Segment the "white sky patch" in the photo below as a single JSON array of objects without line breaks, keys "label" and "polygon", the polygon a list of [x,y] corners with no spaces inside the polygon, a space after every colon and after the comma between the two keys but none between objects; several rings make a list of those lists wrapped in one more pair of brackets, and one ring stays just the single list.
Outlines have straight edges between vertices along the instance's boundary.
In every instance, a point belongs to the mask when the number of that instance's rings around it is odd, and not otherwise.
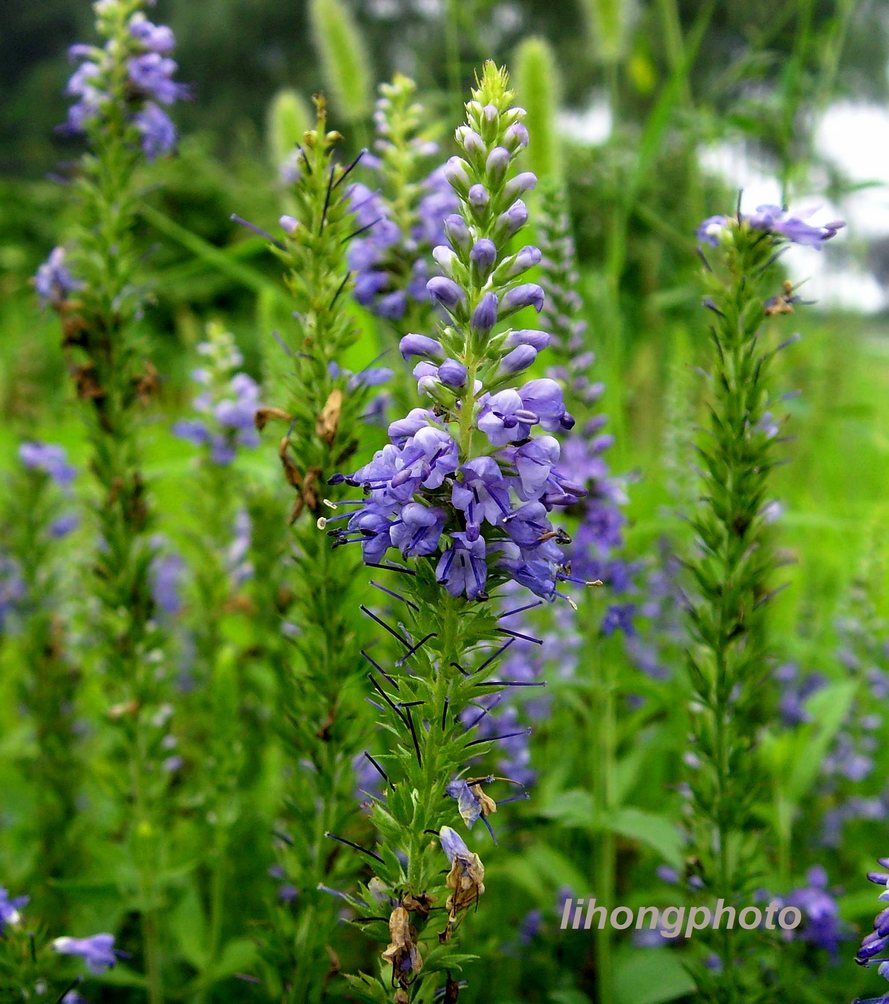
[{"label": "white sky patch", "polygon": [[815,141],[820,153],[839,167],[853,182],[878,182],[880,186],[865,189],[844,197],[843,209],[850,228],[855,234],[866,237],[882,237],[889,233],[889,112],[875,105],[838,103],[829,108],[816,128]]},{"label": "white sky patch", "polygon": [[558,113],[557,123],[560,132],[578,142],[590,145],[598,145],[603,143],[610,137],[612,130],[612,119],[611,110],[607,102],[596,98],[584,111],[562,110]]}]

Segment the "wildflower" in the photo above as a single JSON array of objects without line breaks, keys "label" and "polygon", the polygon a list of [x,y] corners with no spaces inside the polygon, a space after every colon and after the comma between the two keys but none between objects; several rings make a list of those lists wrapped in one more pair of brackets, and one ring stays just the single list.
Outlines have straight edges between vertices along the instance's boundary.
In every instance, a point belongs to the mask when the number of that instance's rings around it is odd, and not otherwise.
[{"label": "wildflower", "polygon": [[470,851],[456,832],[449,827],[445,826],[440,829],[440,842],[451,866],[446,882],[447,887],[452,891],[446,903],[448,915],[448,936],[452,922],[455,922],[460,912],[474,906],[485,890],[484,881],[484,867],[478,855]]},{"label": "wildflower", "polygon": [[29,901],[29,896],[22,896],[12,899],[9,896],[8,890],[4,887],[0,887],[0,936],[4,933],[5,928],[17,926],[21,921],[21,910]]},{"label": "wildflower", "polygon": [[[65,128],[72,133],[82,134],[101,122],[112,103],[122,105],[128,124],[148,161],[172,150],[176,140],[175,126],[160,105],[170,105],[188,96],[188,88],[173,80],[178,65],[169,55],[175,47],[175,39],[170,27],[152,24],[140,10],[131,15],[122,38],[116,20],[117,11],[111,6],[99,11],[99,28],[107,40],[104,47],[75,45],[69,49],[70,58],[79,63],[68,83],[65,94],[76,99],[69,110]],[[124,84],[120,83],[122,68]]]},{"label": "wildflower", "polygon": [[745,225],[751,228],[790,242],[819,249],[828,240],[834,237],[845,225],[844,221],[837,220],[821,225],[813,225],[798,216],[793,216],[778,206],[766,204],[758,206],[753,214],[739,214],[737,219],[721,215],[708,218],[701,223],[697,232],[698,244],[708,244],[714,247],[718,246],[723,233],[730,231],[733,226]]},{"label": "wildflower", "polygon": [[[889,906],[879,913],[875,919],[873,932],[865,936],[854,960],[861,966],[870,967],[876,965],[878,974],[889,982]],[[868,873],[867,879],[875,884],[885,887],[889,884],[889,874],[885,871]],[[855,1000],[854,1004],[885,1004],[889,999],[889,992],[879,997]],[[889,869],[889,858],[880,858],[879,863],[883,869]],[[878,896],[881,901],[889,901],[889,888]]]},{"label": "wildflower", "polygon": [[82,288],[84,284],[75,278],[66,265],[66,252],[63,247],[57,246],[52,251],[46,261],[39,266],[34,278],[34,286],[43,304],[57,307],[68,298],[70,294]]},{"label": "wildflower", "polygon": [[86,938],[58,937],[52,943],[53,949],[60,954],[73,955],[83,958],[90,972],[99,975],[116,964],[117,957],[114,947],[114,935],[105,933],[101,933]]},{"label": "wildflower", "polygon": [[258,445],[259,437],[255,424],[255,416],[260,405],[258,384],[244,372],[234,372],[244,362],[232,336],[216,324],[208,327],[208,339],[199,345],[198,352],[206,358],[206,365],[193,372],[193,380],[204,389],[194,398],[193,405],[198,417],[178,421],[173,428],[174,434],[206,449],[212,463],[225,467],[233,462],[239,447],[252,447]]},{"label": "wildflower", "polygon": [[372,168],[382,187],[374,190],[361,182],[352,183],[347,192],[359,233],[349,244],[348,263],[355,273],[354,299],[380,317],[394,321],[400,320],[413,304],[431,304],[431,291],[427,289],[429,253],[444,241],[443,219],[457,209],[458,201],[442,169],[428,170],[428,160],[438,152],[438,146],[423,133],[422,107],[413,102],[414,82],[399,74],[391,84],[382,84],[375,114],[376,134],[375,148],[379,156],[365,156],[362,163]]},{"label": "wildflower", "polygon": [[836,955],[843,936],[843,929],[839,919],[839,910],[836,897],[829,892],[827,874],[823,867],[817,866],[807,872],[807,885],[794,890],[784,899],[785,905],[800,909],[805,919],[805,925],[800,934],[803,939],[827,951],[832,955]]}]

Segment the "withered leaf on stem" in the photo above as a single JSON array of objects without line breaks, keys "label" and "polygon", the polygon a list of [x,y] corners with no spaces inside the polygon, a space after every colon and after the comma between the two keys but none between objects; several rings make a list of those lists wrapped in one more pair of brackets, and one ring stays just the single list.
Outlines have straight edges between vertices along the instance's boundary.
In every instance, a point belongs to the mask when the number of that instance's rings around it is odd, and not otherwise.
[{"label": "withered leaf on stem", "polygon": [[338,430],[343,401],[343,393],[341,389],[335,387],[328,397],[316,422],[316,433],[328,446],[332,445]]},{"label": "withered leaf on stem", "polygon": [[392,965],[392,974],[393,984],[406,988],[412,980],[422,969],[422,961],[416,939],[416,934],[410,922],[410,915],[403,905],[394,907],[389,919],[389,926],[391,942],[381,956],[384,961]]}]

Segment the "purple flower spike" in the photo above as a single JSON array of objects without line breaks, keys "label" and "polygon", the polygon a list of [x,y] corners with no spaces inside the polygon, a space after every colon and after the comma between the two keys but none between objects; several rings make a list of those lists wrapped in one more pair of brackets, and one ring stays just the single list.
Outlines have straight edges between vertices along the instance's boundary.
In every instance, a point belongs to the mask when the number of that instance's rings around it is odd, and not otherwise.
[{"label": "purple flower spike", "polygon": [[74,955],[83,958],[90,972],[97,975],[102,973],[115,965],[117,958],[113,947],[114,943],[114,935],[105,933],[101,933],[87,938],[58,937],[51,943],[55,951],[61,954]]}]

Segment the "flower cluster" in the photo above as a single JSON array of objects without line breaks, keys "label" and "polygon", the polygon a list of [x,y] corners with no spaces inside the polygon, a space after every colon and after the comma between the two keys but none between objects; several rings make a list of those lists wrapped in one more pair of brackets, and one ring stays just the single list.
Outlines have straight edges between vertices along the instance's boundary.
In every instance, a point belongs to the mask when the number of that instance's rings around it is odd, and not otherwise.
[{"label": "flower cluster", "polygon": [[791,938],[798,937],[825,950],[835,957],[838,952],[839,946],[844,937],[844,930],[839,917],[839,908],[836,896],[828,889],[828,877],[823,867],[817,866],[808,871],[806,885],[794,890],[782,899],[784,905],[800,909],[805,920],[805,926],[798,932],[792,930],[785,933]]},{"label": "flower cluster", "polygon": [[361,542],[366,563],[380,563],[390,548],[397,548],[405,558],[428,557],[435,562],[435,578],[451,595],[483,600],[492,588],[513,579],[545,598],[555,597],[559,580],[571,579],[560,545],[569,539],[548,520],[551,509],[575,504],[584,493],[557,468],[562,448],[552,433],[570,429],[575,421],[566,410],[560,385],[550,378],[533,379],[518,387],[510,386],[515,376],[530,367],[551,338],[544,330],[496,328],[527,306],[541,311],[545,293],[538,284],[521,280],[542,259],[539,249],[530,245],[510,254],[509,241],[527,222],[528,212],[520,196],[537,184],[532,172],[515,173],[514,158],[528,142],[523,109],[481,102],[478,91],[467,105],[467,124],[457,130],[456,139],[465,156],[450,158],[443,172],[460,202],[460,212],[443,219],[447,242],[432,251],[443,274],[429,280],[426,288],[446,316],[436,337],[410,332],[399,343],[404,359],[419,358],[414,370],[420,392],[432,399],[431,407],[415,409],[389,426],[390,443],[353,474],[336,478],[364,489],[368,497],[343,517],[347,527],[332,532],[339,543]]},{"label": "flower cluster", "polygon": [[444,241],[442,219],[458,209],[458,201],[441,168],[428,172],[428,160],[439,152],[439,146],[425,133],[424,108],[414,101],[415,83],[398,74],[392,82],[381,86],[374,117],[376,128],[375,156],[366,155],[362,162],[376,171],[381,186],[377,191],[358,181],[348,191],[350,206],[355,214],[360,234],[350,243],[348,262],[356,276],[353,294],[356,300],[381,317],[396,321],[403,318],[411,303],[428,304],[429,255],[432,249]]},{"label": "flower cluster", "polygon": [[236,372],[244,361],[230,334],[217,325],[211,324],[208,329],[208,340],[198,345],[198,351],[206,360],[206,365],[192,372],[193,379],[205,389],[194,399],[193,406],[201,417],[179,421],[174,426],[174,434],[207,449],[212,462],[224,467],[234,461],[238,447],[254,447],[260,440],[253,420],[259,405],[259,385],[244,372]]},{"label": "flower cluster", "polygon": [[753,214],[739,214],[736,221],[724,215],[712,216],[703,221],[697,231],[698,242],[718,246],[721,234],[734,222],[745,224],[752,229],[781,238],[789,242],[820,249],[824,242],[834,237],[839,230],[845,226],[845,222],[837,220],[821,225],[813,225],[799,216],[795,216],[778,206],[767,204],[758,206]]},{"label": "flower cluster", "polygon": [[[875,917],[873,932],[864,937],[855,958],[859,965],[867,967],[876,965],[879,976],[889,981],[889,956],[886,951],[889,947],[889,905]],[[878,898],[882,901],[889,902],[889,874],[886,870],[878,872],[869,872],[867,876],[868,880],[885,888]],[[853,1004],[889,1004],[889,992],[878,997],[857,1000]],[[889,858],[882,858],[877,860],[882,869],[889,869]]]},{"label": "flower cluster", "polygon": [[[170,27],[151,23],[133,0],[101,0],[96,6],[100,33],[106,40],[104,47],[77,43],[69,49],[70,58],[80,63],[68,82],[66,94],[76,100],[69,110],[65,128],[72,133],[84,133],[105,119],[119,98],[123,99],[127,126],[134,130],[146,158],[152,160],[172,149],[176,140],[175,126],[163,108],[187,96],[188,88],[173,80],[178,65],[170,56],[175,46],[175,40]],[[121,67],[126,71],[123,93],[119,95]]]},{"label": "flower cluster", "polygon": [[417,204],[407,233],[394,219],[395,211],[383,194],[358,181],[349,188],[349,201],[356,218],[358,228],[365,232],[350,243],[348,264],[355,273],[354,296],[357,302],[382,318],[397,321],[405,315],[410,302],[431,303],[431,298],[427,290],[429,252],[444,239],[441,222],[445,216],[456,208],[456,200],[440,168],[427,175],[422,184],[422,195]]}]

